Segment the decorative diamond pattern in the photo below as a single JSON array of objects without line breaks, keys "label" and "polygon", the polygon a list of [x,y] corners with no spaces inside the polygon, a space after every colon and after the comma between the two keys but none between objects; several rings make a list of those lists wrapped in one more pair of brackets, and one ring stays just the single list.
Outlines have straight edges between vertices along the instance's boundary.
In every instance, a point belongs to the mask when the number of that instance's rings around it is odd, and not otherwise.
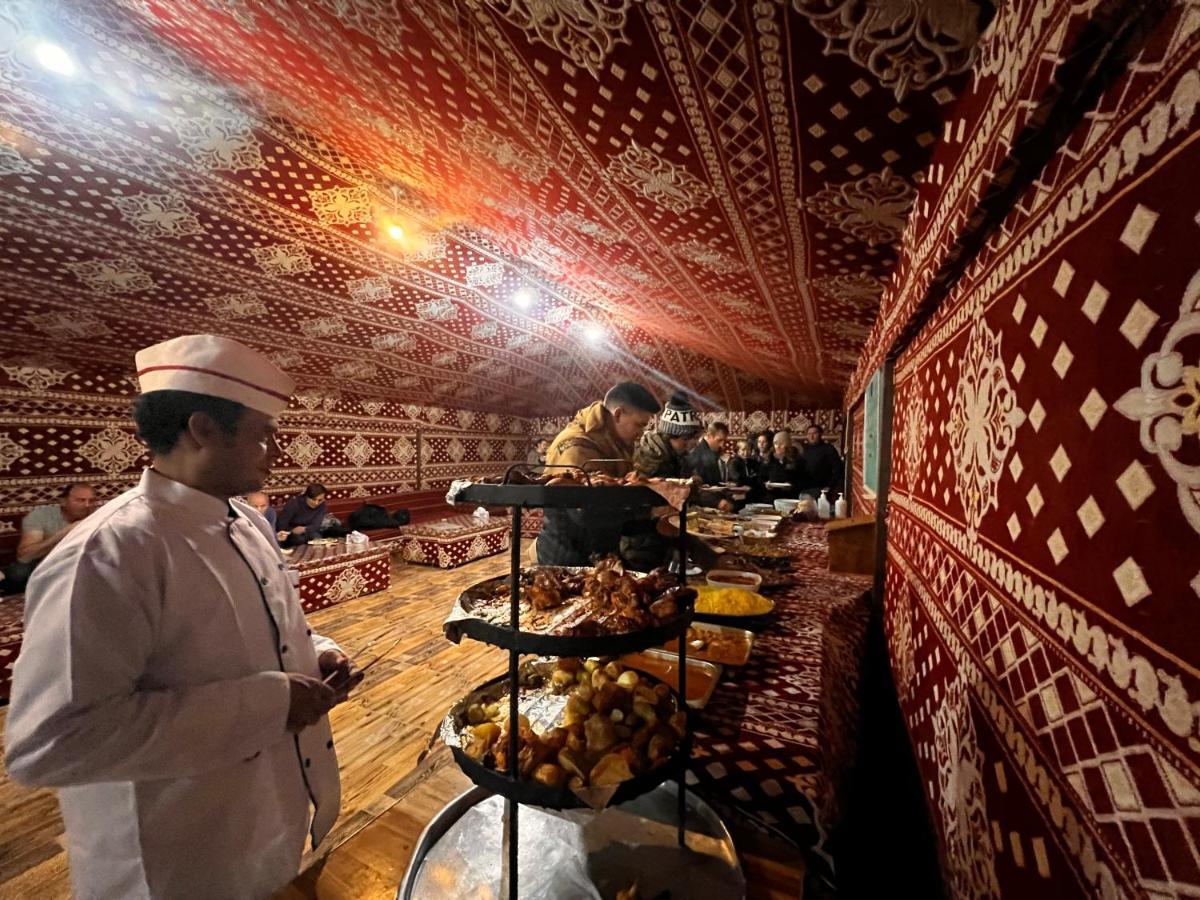
[{"label": "decorative diamond pattern", "polygon": [[1141,463],[1134,460],[1117,479],[1117,485],[1132,510],[1137,510],[1155,490],[1155,486],[1146,469]]}]

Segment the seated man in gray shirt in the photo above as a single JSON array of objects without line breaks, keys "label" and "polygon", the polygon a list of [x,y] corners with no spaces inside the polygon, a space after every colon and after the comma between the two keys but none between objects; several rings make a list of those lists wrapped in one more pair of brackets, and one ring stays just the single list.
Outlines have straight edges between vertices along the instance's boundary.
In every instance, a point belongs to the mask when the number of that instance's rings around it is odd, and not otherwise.
[{"label": "seated man in gray shirt", "polygon": [[94,488],[85,482],[68,485],[62,492],[59,503],[36,507],[30,510],[22,520],[21,535],[16,553],[16,560],[5,570],[4,591],[15,593],[23,591],[26,583],[35,568],[72,529],[92,512],[96,504]]}]

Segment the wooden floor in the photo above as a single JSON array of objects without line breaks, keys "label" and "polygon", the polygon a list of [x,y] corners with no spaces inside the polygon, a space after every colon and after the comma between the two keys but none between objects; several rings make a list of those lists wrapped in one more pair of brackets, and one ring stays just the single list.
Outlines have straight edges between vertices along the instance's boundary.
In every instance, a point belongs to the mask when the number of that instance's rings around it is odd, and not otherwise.
[{"label": "wooden floor", "polygon": [[[290,900],[316,897],[339,900],[393,897],[419,834],[431,817],[450,799],[469,786],[445,751],[428,753],[435,730],[450,704],[469,688],[504,671],[507,659],[500,651],[469,641],[457,646],[443,638],[441,626],[453,597],[467,584],[507,571],[508,555],[504,554],[448,571],[416,566],[396,567],[390,590],[309,615],[314,629],[335,639],[351,655],[390,622],[403,622],[405,638],[371,673],[357,693],[331,715],[338,748],[343,792],[341,819],[317,853],[306,858],[307,872],[283,895]],[[52,793],[19,789],[0,772],[0,898],[66,898],[69,890],[61,820]],[[799,898],[802,872],[795,867],[793,855],[746,844],[741,854],[754,887],[752,898]]]}]

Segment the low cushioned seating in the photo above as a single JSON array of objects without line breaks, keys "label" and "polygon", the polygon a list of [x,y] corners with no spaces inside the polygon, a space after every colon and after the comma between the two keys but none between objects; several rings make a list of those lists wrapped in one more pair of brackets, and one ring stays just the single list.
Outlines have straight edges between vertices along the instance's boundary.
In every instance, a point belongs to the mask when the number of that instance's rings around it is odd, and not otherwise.
[{"label": "low cushioned seating", "polygon": [[460,514],[434,521],[410,525],[400,529],[401,535],[399,541],[400,555],[409,562],[431,565],[444,569],[453,568],[474,560],[497,554],[510,547],[511,520],[505,516],[483,521],[471,515]]}]

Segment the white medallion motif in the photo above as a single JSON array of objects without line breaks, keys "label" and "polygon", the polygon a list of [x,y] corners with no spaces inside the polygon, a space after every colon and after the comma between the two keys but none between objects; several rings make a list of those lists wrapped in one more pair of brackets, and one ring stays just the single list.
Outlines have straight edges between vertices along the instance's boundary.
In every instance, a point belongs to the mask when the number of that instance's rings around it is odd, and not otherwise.
[{"label": "white medallion motif", "polygon": [[103,294],[132,293],[151,289],[155,287],[155,283],[151,277],[138,263],[125,257],[105,260],[97,259],[68,263],[64,266],[95,292]]},{"label": "white medallion motif", "polygon": [[915,190],[909,182],[886,169],[854,181],[826,185],[822,190],[804,199],[802,207],[827,224],[873,246],[893,244],[899,240],[915,197]]},{"label": "white medallion motif", "polygon": [[204,303],[219,319],[239,319],[267,315],[267,308],[263,301],[255,294],[247,292],[226,294],[218,297],[205,298]]},{"label": "white medallion motif", "polygon": [[260,144],[247,120],[233,115],[223,115],[210,113],[200,117],[174,121],[172,126],[179,138],[181,148],[198,164],[212,171],[258,170],[263,166]]},{"label": "white medallion motif", "polygon": [[956,678],[947,687],[933,714],[934,744],[939,783],[937,797],[940,810],[952,896],[982,900],[1000,897],[982,775],[984,760],[978,746],[966,688]]},{"label": "white medallion motif", "polygon": [[75,452],[94,467],[111,475],[118,474],[127,470],[148,451],[130,432],[111,426],[94,435]]},{"label": "white medallion motif", "polygon": [[251,248],[251,252],[259,266],[267,273],[281,275],[306,273],[313,269],[313,264],[306,247],[298,242]]},{"label": "white medallion motif", "polygon": [[612,159],[607,171],[612,180],[636,191],[655,203],[676,213],[683,213],[704,204],[712,196],[709,187],[682,167],[668,161],[634,141],[630,141],[626,149],[619,155]]},{"label": "white medallion motif", "polygon": [[901,100],[912,90],[922,90],[949,76],[968,69],[973,59],[982,9],[974,0],[924,0],[920,2],[883,0],[792,0],[793,9],[806,17],[826,40],[825,53],[842,53],[872,73]]},{"label": "white medallion motif", "polygon": [[618,43],[630,43],[623,33],[631,0],[487,0],[508,22],[523,30],[530,41],[540,41],[568,57],[572,63],[586,70],[595,78],[604,70],[606,59]]},{"label": "white medallion motif", "polygon": [[25,451],[24,447],[15,441],[6,433],[0,433],[0,471],[8,469],[25,455]]},{"label": "white medallion motif", "polygon": [[1200,271],[1196,271],[1185,290],[1178,319],[1168,330],[1161,347],[1142,362],[1141,385],[1128,391],[1113,405],[1122,415],[1139,423],[1140,442],[1144,450],[1155,455],[1163,469],[1177,486],[1177,496],[1183,515],[1196,531],[1200,532],[1200,449],[1200,356],[1196,356],[1197,337],[1200,333]]},{"label": "white medallion motif", "polygon": [[374,450],[370,443],[360,434],[355,434],[346,444],[343,449],[343,453],[347,460],[354,466],[360,468],[366,465],[373,455]]},{"label": "white medallion motif", "polygon": [[411,440],[406,437],[401,436],[394,441],[390,449],[393,459],[402,466],[407,466],[415,460],[416,451]]},{"label": "white medallion motif", "polygon": [[487,157],[502,167],[513,172],[532,184],[537,184],[546,178],[549,173],[549,164],[533,152],[522,147],[513,141],[492,131],[478,121],[468,121],[463,127],[462,133],[464,154],[468,160],[474,157]]},{"label": "white medallion motif", "polygon": [[204,229],[194,211],[186,204],[181,196],[174,194],[139,193],[134,195],[110,197],[110,201],[124,219],[141,235],[149,237],[179,237],[203,233]]},{"label": "white medallion motif", "polygon": [[352,360],[334,365],[332,371],[333,375],[339,378],[354,380],[370,380],[378,375],[378,367],[373,363],[363,360]]},{"label": "white medallion motif", "polygon": [[337,187],[326,189],[314,189],[307,192],[314,213],[321,225],[347,225],[370,222],[372,218],[372,207],[367,187]]},{"label": "white medallion motif", "polygon": [[11,380],[20,384],[31,392],[40,393],[60,383],[70,374],[71,370],[56,360],[45,358],[32,357],[25,359],[15,360],[0,367]]},{"label": "white medallion motif", "polygon": [[358,568],[351,566],[341,571],[325,593],[324,597],[335,604],[359,597],[365,592],[368,586],[366,579]]},{"label": "white medallion motif", "polygon": [[310,468],[323,453],[323,448],[308,432],[301,432],[284,448],[284,452],[301,468]]},{"label": "white medallion motif", "polygon": [[348,292],[353,299],[359,302],[369,302],[391,298],[393,294],[389,279],[385,276],[374,276],[348,280],[346,284]]},{"label": "white medallion motif", "polygon": [[346,334],[348,329],[344,320],[336,315],[305,320],[299,323],[300,331],[310,337],[329,337]]},{"label": "white medallion motif", "polygon": [[1001,355],[1001,340],[980,317],[973,327],[962,359],[947,431],[955,467],[956,483],[970,534],[974,535],[987,512],[998,507],[997,491],[1004,466],[1013,447],[1017,430],[1026,419],[1026,413],[1017,407],[1015,394],[1009,382],[1008,368]]}]

